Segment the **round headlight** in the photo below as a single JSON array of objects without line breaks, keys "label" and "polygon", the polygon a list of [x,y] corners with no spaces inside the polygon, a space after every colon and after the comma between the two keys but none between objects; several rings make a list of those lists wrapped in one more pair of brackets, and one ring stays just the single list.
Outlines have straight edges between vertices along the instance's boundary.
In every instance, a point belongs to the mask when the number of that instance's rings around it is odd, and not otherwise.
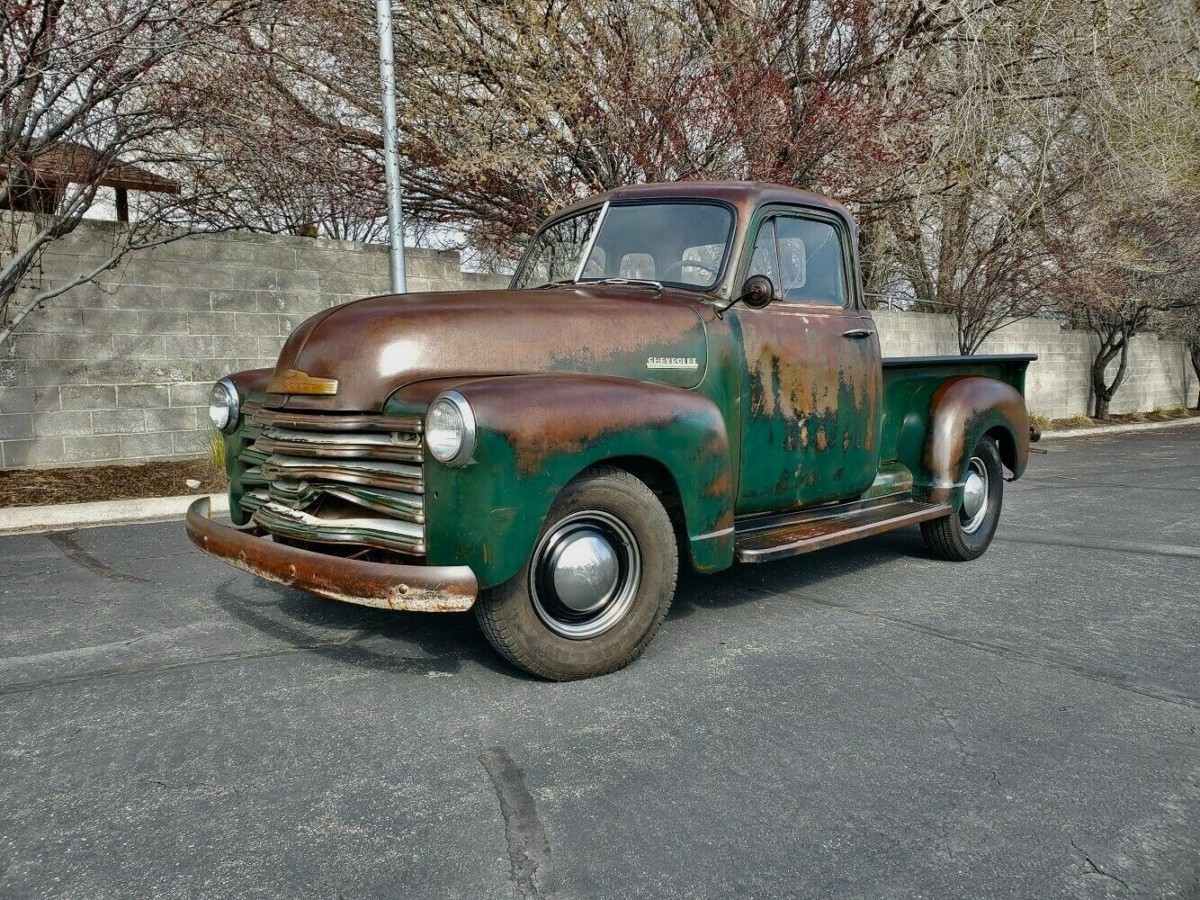
[{"label": "round headlight", "polygon": [[460,466],[469,461],[475,445],[475,422],[473,413],[467,399],[455,391],[449,391],[440,396],[428,409],[425,424],[425,442],[432,456],[440,462],[452,466]]},{"label": "round headlight", "polygon": [[225,433],[231,433],[235,428],[238,420],[239,402],[237,390],[229,379],[224,378],[214,384],[210,393],[209,404],[209,413],[211,422],[216,428]]}]

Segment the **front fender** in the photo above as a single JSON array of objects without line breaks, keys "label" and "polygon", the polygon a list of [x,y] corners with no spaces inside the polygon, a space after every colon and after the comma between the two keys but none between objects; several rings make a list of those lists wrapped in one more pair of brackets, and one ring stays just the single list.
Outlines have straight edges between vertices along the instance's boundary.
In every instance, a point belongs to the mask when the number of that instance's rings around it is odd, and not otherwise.
[{"label": "front fender", "polygon": [[[249,514],[241,509],[240,501],[245,492],[242,477],[249,466],[240,458],[247,445],[246,421],[239,410],[240,423],[232,434],[214,432],[223,441],[225,468],[229,481],[230,515],[235,525],[245,525],[249,520]],[[237,389],[240,406],[244,407],[251,394],[256,395],[260,401],[266,386],[273,374],[273,368],[261,368],[238,372],[227,376]]]},{"label": "front fender", "polygon": [[[935,389],[930,398],[919,463],[915,471],[914,492],[930,502],[949,502],[957,509],[961,501],[963,484],[972,449],[982,437],[989,434],[998,440],[1003,463],[1018,477],[1025,471],[1029,452],[1029,421],[1024,397],[1011,385],[990,377],[964,376],[947,380]],[[914,442],[911,437],[901,441],[911,446]]]},{"label": "front fender", "polygon": [[729,441],[724,420],[713,402],[686,389],[613,377],[549,374],[470,379],[454,386],[470,402],[476,421],[477,441],[472,461],[462,468],[449,468],[430,458],[425,462],[426,524],[429,565],[469,565],[484,588],[513,578],[525,563],[557,493],[584,469],[603,462],[630,460],[665,472],[674,483],[689,546],[681,549],[700,571],[715,571],[733,562],[733,486]]}]

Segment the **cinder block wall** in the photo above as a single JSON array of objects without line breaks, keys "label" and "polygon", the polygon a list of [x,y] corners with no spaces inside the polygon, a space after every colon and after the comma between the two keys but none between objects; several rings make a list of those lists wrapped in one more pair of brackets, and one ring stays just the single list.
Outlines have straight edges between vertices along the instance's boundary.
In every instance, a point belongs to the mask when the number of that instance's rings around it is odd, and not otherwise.
[{"label": "cinder block wall", "polygon": [[[0,348],[0,468],[16,468],[193,457],[208,454],[210,442],[206,405],[211,382],[231,371],[273,365],[284,338],[304,318],[331,305],[387,291],[388,256],[384,247],[318,239],[240,234],[193,237],[133,256],[102,276],[102,284],[76,287],[25,319],[19,332]],[[1088,411],[1088,367],[1094,338],[1045,320],[1026,320],[1003,329],[986,343],[982,352],[1036,352],[1041,357],[1029,371],[1029,409],[1056,418]],[[1111,408],[1116,413],[1195,403],[1197,386],[1182,345],[1150,337],[1134,340],[1130,373]],[[875,312],[885,357],[956,353],[953,322],[948,316],[881,311]],[[99,263],[107,255],[113,229],[91,224],[56,242],[25,289],[43,289]],[[507,279],[461,273],[458,253],[409,249],[406,256],[411,291],[504,287]]]},{"label": "cinder block wall", "polygon": [[[241,234],[193,237],[130,256],[96,285],[77,286],[26,318],[18,332],[0,347],[0,468],[17,468],[206,456],[211,444],[206,402],[212,381],[232,371],[273,365],[285,337],[306,317],[333,304],[388,291],[388,256],[385,247],[319,239]],[[113,231],[100,224],[85,226],[57,242],[25,289],[43,289],[99,263],[107,253]],[[458,253],[408,249],[405,258],[410,291],[431,291],[503,287],[508,279],[461,273]]]},{"label": "cinder block wall", "polygon": [[[1027,398],[1029,410],[1055,419],[1090,413],[1090,366],[1098,340],[1089,333],[1064,329],[1055,320],[1029,319],[1012,323],[988,338],[979,352],[984,353],[1035,352],[1040,358],[1030,366],[1027,382]],[[1195,405],[1197,397],[1197,381],[1184,346],[1178,341],[1161,341],[1153,334],[1135,337],[1130,350],[1129,372],[1110,406],[1113,414]],[[957,342],[954,321],[950,316],[878,310],[874,312],[884,356],[957,355]]]}]

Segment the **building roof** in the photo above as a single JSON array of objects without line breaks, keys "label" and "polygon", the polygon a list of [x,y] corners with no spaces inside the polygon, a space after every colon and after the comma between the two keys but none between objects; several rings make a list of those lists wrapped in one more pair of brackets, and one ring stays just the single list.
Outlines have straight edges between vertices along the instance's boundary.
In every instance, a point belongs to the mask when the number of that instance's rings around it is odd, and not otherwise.
[{"label": "building roof", "polygon": [[[73,142],[64,142],[34,157],[29,166],[37,179],[48,184],[78,183],[92,180],[95,172],[103,170],[102,155],[95,150]],[[179,183],[158,175],[139,166],[117,160],[99,180],[99,185],[113,188],[157,193],[178,194],[180,190]],[[0,175],[7,174],[8,166],[0,162]]]}]

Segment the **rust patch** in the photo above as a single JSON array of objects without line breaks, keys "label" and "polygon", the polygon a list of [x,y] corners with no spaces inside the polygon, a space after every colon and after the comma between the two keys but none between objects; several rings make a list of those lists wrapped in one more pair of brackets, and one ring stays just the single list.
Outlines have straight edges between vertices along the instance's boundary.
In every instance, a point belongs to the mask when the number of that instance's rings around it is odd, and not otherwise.
[{"label": "rust patch", "polygon": [[938,502],[948,500],[952,497],[965,470],[968,456],[973,447],[966,445],[994,426],[1004,424],[1012,431],[1016,450],[1016,472],[1023,471],[1027,462],[1029,449],[1028,415],[1024,399],[1012,386],[993,378],[977,376],[964,376],[948,380],[933,392],[928,412],[929,429],[922,456],[922,464],[932,480],[930,499]]},{"label": "rust patch", "polygon": [[189,539],[199,548],[239,569],[280,584],[301,589],[326,598],[375,608],[429,612],[453,612],[469,610],[474,603],[478,589],[475,577],[469,568],[398,565],[362,561],[313,552],[276,543],[253,533],[217,523],[209,518],[210,502],[207,497],[193,502],[187,513],[186,528]]},{"label": "rust patch", "polygon": [[[698,419],[707,433],[719,435],[720,460],[728,467],[728,442],[723,419],[710,400],[686,390],[620,378],[558,375],[552,378],[540,378],[535,392],[524,378],[486,378],[460,384],[459,389],[469,399],[480,424],[505,435],[517,454],[517,466],[524,475],[536,474],[550,458],[579,452],[612,436],[634,430],[660,430],[681,419]],[[711,440],[708,449],[710,457],[717,451]],[[514,402],[514,392],[524,401]],[[568,408],[573,415],[561,415]]]},{"label": "rust patch", "polygon": [[[399,387],[433,379],[566,372],[621,375],[689,388],[702,380],[706,366],[703,313],[711,310],[688,291],[670,289],[656,296],[641,288],[596,286],[496,292],[455,292],[373,297],[347,304],[302,324],[283,346],[275,372],[280,379],[290,370],[300,370],[315,378],[337,379],[340,383],[337,397],[302,395],[272,389],[266,405],[294,410],[379,412],[387,398]],[[696,369],[647,370],[646,363],[651,356],[696,356]]]}]

